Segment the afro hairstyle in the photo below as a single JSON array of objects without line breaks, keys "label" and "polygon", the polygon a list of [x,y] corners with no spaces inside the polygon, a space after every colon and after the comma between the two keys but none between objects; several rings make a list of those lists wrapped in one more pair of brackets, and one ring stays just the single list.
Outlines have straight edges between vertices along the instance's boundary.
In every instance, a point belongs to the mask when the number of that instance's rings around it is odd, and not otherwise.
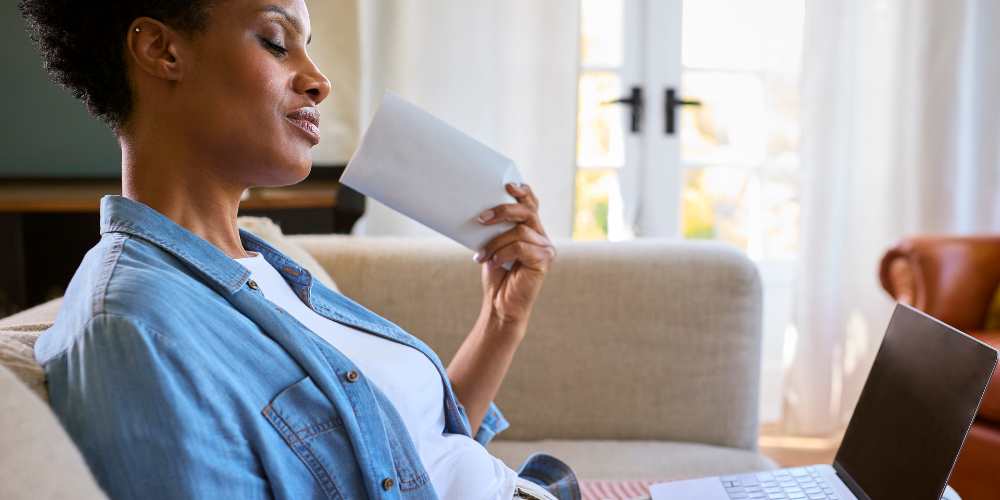
[{"label": "afro hairstyle", "polygon": [[158,20],[176,29],[190,33],[203,31],[207,24],[209,8],[218,0],[24,0],[19,5],[22,15],[28,22],[27,30],[43,60],[43,65],[54,81],[68,90],[85,104],[90,113],[108,125],[116,135],[121,133],[133,107],[132,93],[127,74],[127,31],[134,20],[144,16]]}]

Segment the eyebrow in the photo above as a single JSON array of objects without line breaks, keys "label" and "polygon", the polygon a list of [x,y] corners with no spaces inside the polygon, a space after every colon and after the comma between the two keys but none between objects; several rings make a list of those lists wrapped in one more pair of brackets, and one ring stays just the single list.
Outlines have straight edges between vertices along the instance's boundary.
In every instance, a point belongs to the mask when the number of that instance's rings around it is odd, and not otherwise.
[{"label": "eyebrow", "polygon": [[[261,11],[268,12],[272,12],[280,15],[289,23],[296,33],[301,34],[303,33],[303,26],[299,19],[283,8],[275,5],[270,5],[261,9]],[[311,42],[311,33],[307,39],[307,44]]]}]

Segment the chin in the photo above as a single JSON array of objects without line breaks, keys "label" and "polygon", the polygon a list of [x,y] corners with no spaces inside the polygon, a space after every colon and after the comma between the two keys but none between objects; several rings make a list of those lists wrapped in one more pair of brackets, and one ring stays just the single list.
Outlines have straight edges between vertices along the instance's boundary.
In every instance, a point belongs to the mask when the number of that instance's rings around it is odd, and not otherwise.
[{"label": "chin", "polygon": [[270,187],[276,187],[295,184],[305,179],[311,171],[312,163],[310,155],[303,161],[296,161],[285,163],[285,167],[275,170],[270,182],[268,183]]},{"label": "chin", "polygon": [[286,167],[281,169],[283,185],[295,184],[305,179],[309,174],[311,170],[313,162],[312,155],[312,145],[304,142],[289,141],[284,143],[286,146],[281,152],[284,157],[282,163]]},{"label": "chin", "polygon": [[309,161],[300,165],[297,169],[293,170],[294,174],[288,183],[289,184],[295,184],[302,181],[307,178],[307,177],[311,171],[312,166],[311,157],[310,157]]}]

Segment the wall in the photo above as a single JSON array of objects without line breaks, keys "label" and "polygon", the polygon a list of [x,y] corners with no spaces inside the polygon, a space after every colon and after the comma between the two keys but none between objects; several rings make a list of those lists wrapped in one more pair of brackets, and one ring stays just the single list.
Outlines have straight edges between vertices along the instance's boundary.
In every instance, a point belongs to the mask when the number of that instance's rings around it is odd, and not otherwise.
[{"label": "wall", "polygon": [[26,25],[14,1],[8,0],[0,4],[0,118],[0,178],[23,177],[103,177],[120,175],[121,154],[116,141],[109,128],[89,115],[84,105],[52,81],[44,69],[26,31]]},{"label": "wall", "polygon": [[[494,0],[471,2],[463,0],[364,0],[359,2],[361,49],[361,129],[366,129],[385,89],[389,89],[515,161],[540,201],[539,214],[550,237],[569,237],[572,231],[575,166],[577,87],[579,47],[579,0]],[[436,233],[376,202],[369,201],[365,215],[355,227],[356,234],[418,236]]]}]

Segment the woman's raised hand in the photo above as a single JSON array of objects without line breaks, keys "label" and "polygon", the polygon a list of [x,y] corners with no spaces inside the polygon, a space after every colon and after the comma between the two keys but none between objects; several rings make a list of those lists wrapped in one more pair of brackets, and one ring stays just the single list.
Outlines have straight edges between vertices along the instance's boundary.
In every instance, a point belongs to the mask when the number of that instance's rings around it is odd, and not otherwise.
[{"label": "woman's raised hand", "polygon": [[[488,302],[495,320],[499,320],[500,324],[523,333],[523,328],[546,275],[557,253],[542,227],[538,214],[538,201],[528,185],[512,183],[506,186],[507,192],[516,198],[517,203],[497,206],[479,215],[479,222],[484,225],[493,225],[505,222],[517,223],[515,227],[493,239],[485,247],[475,254],[474,259],[482,265],[482,275],[484,291],[484,300]],[[511,263],[509,272],[502,266]]]},{"label": "woman's raised hand", "polygon": [[[528,316],[546,275],[556,255],[556,251],[545,234],[538,216],[538,201],[528,186],[521,184],[507,184],[506,191],[516,198],[517,203],[497,206],[479,215],[479,222],[486,226],[509,222],[516,223],[515,227],[496,237],[473,257],[481,264],[484,293],[483,307],[476,324],[453,358],[448,368],[448,374],[456,395],[465,407],[471,426],[471,435],[475,435],[508,370],[516,349],[526,332]],[[503,266],[509,264],[509,272]]]}]

